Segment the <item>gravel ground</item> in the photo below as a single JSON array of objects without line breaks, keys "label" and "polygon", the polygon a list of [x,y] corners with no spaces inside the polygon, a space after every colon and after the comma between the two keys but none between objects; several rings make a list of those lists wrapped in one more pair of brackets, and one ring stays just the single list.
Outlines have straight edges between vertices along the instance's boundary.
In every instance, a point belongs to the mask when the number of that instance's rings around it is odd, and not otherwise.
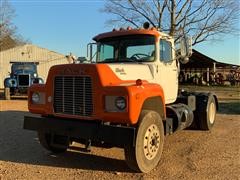
[{"label": "gravel ground", "polygon": [[38,141],[36,132],[23,130],[23,115],[30,115],[27,111],[27,104],[26,100],[14,100],[8,101],[0,100],[0,179],[224,179],[235,180],[240,179],[240,109],[239,92],[237,92],[237,99],[231,100],[225,100],[220,102],[220,110],[217,115],[215,126],[210,132],[186,130],[178,132],[165,138],[164,148],[162,158],[157,168],[147,174],[135,173],[130,170],[125,163],[124,158],[123,150],[118,148],[105,149],[93,147],[90,153],[80,151],[83,146],[79,144],[74,144],[66,153],[59,155],[52,154],[42,148]]}]

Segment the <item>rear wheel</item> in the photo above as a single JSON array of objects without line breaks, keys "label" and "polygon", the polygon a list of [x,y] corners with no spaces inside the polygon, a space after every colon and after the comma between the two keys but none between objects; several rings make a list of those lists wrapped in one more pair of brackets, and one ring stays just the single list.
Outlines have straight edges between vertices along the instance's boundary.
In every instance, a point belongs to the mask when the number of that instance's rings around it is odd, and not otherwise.
[{"label": "rear wheel", "polygon": [[[67,138],[63,136],[57,136],[51,137],[53,136],[49,133],[47,133],[43,131],[38,131],[38,136],[40,144],[46,149],[54,153],[62,153],[66,151],[69,145],[69,142]],[[59,145],[57,147],[56,145],[52,145],[52,141],[54,141],[58,142]]]},{"label": "rear wheel", "polygon": [[131,146],[128,146],[124,149],[126,161],[128,166],[132,169],[138,172],[142,172],[146,173],[150,171],[155,168],[158,164],[162,153],[164,140],[164,130],[162,120],[159,114],[154,111],[144,110],[140,115],[138,128],[137,130],[136,143],[135,147]]},{"label": "rear wheel", "polygon": [[203,105],[202,109],[198,110],[196,114],[196,118],[198,125],[199,129],[202,130],[211,130],[215,122],[216,115],[217,109],[216,102],[214,97],[211,93],[208,97],[207,103],[204,105]]}]

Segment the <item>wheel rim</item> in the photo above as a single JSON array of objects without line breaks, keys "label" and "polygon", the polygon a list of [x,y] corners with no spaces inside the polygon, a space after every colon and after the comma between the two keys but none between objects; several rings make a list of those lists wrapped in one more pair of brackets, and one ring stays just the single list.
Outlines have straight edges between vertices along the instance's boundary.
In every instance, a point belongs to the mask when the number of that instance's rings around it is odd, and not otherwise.
[{"label": "wheel rim", "polygon": [[144,148],[144,154],[147,159],[150,160],[154,159],[158,152],[160,145],[160,134],[159,129],[156,125],[153,125],[149,126],[146,132],[144,137],[144,141],[143,146],[144,144],[143,150]]},{"label": "wheel rim", "polygon": [[215,120],[215,116],[216,112],[215,103],[213,102],[211,102],[209,108],[209,120],[211,124],[213,124]]}]

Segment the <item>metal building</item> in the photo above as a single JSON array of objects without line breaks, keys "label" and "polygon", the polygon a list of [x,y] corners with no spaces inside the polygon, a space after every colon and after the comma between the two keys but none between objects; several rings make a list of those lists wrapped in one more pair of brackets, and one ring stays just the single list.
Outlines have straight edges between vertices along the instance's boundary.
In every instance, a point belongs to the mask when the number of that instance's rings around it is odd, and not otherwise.
[{"label": "metal building", "polygon": [[59,64],[64,64],[69,63],[65,55],[56,52],[30,44],[24,44],[26,45],[19,46],[9,49],[2,51],[0,51],[0,89],[5,87],[4,86],[4,80],[7,76],[8,78],[9,73],[11,70],[11,66],[10,62],[12,61],[27,62],[39,62],[38,68],[37,66],[39,76],[43,78],[45,82],[47,77],[49,70],[51,66]]}]

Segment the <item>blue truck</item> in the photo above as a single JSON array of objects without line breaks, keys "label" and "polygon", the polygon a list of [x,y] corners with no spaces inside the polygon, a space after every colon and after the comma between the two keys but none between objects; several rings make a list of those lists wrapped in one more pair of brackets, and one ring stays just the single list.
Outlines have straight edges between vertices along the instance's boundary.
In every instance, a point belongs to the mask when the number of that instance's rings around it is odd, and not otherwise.
[{"label": "blue truck", "polygon": [[36,83],[42,84],[44,83],[43,79],[38,76],[37,69],[38,62],[9,62],[12,64],[11,67],[11,72],[9,73],[9,77],[8,77],[4,80],[5,98],[7,100],[11,99],[11,96],[17,96],[27,94],[28,87],[33,84]]}]

